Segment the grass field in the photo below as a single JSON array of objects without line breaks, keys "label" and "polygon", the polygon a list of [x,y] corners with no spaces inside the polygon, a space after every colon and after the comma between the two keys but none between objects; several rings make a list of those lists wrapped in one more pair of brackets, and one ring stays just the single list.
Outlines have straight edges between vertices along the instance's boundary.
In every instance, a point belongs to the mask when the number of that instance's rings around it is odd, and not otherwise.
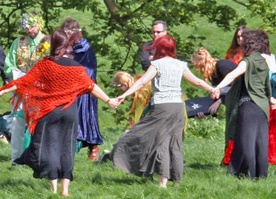
[{"label": "grass field", "polygon": [[[190,120],[183,146],[185,160],[188,165],[185,169],[184,179],[179,187],[172,187],[172,183],[170,182],[167,189],[160,189],[157,185],[157,180],[155,175],[154,181],[137,177],[126,173],[113,167],[110,161],[99,165],[87,161],[87,149],[82,149],[80,153],[76,155],[75,159],[74,180],[70,186],[70,198],[83,199],[161,199],[179,198],[196,199],[233,199],[272,199],[276,198],[276,166],[270,165],[269,170],[269,175],[267,179],[258,181],[251,181],[246,179],[240,180],[226,174],[227,167],[219,165],[223,156],[224,142],[224,117],[217,119],[213,118],[202,121],[196,120]],[[52,194],[47,180],[33,179],[31,169],[26,166],[22,167],[18,166],[11,166],[10,157],[10,145],[0,142],[0,199],[27,199],[34,198],[49,199],[62,198],[57,194]],[[211,51],[217,51],[219,58],[223,58],[224,54],[229,46],[234,32],[224,32],[213,24],[209,24],[204,20],[198,19],[198,28],[195,30],[190,30],[185,27],[181,27],[178,31],[183,32],[183,38],[191,33],[206,35],[206,39],[203,43],[204,47]],[[104,137],[105,143],[100,146],[102,152],[105,149],[111,150],[112,146],[123,133],[124,129],[121,125],[117,125],[114,121],[114,116],[110,113],[117,113],[112,110],[108,112],[101,110],[105,105],[101,100],[99,103],[99,118],[101,130]],[[79,20],[82,26],[88,26],[90,18],[83,18],[83,13],[75,10],[71,10],[60,17],[60,23],[67,17],[71,17]],[[10,106],[7,102],[9,96],[8,94],[0,98],[0,114],[10,110]],[[275,35],[270,35],[271,51],[276,54],[276,39]],[[260,23],[258,19],[251,18],[249,22],[248,26],[252,28],[258,28]],[[105,70],[110,66],[105,66],[106,68],[98,68],[98,78],[105,75]],[[246,13],[242,8],[239,12],[249,18]],[[107,62],[98,57],[99,64]],[[232,0],[224,0],[230,4]],[[101,81],[98,85],[102,86]]]},{"label": "grass field", "polygon": [[[226,174],[226,167],[220,165],[223,148],[223,139],[218,139],[214,140],[210,139],[200,139],[187,136],[184,143],[183,148],[185,156],[185,160],[188,165],[185,169],[184,179],[179,187],[173,187],[171,182],[168,183],[168,189],[159,188],[157,184],[157,176],[155,176],[153,181],[137,177],[126,173],[113,167],[110,161],[99,165],[88,161],[86,148],[82,149],[80,153],[75,156],[74,180],[70,185],[70,198],[83,199],[93,198],[94,199],[166,199],[170,198],[205,199],[267,199],[273,199],[276,197],[275,176],[276,170],[276,166],[270,166],[269,171],[269,175],[266,180],[254,181],[245,179],[239,180]],[[43,179],[34,179],[32,176],[32,170],[26,166],[11,166],[10,157],[10,146],[0,141],[0,165],[1,170],[0,189],[0,199],[26,199],[35,198],[46,199],[63,198],[57,194],[50,193],[50,186],[47,180]],[[100,149],[110,149],[110,147],[119,137],[123,133],[116,131],[104,136],[109,138],[104,145]]]}]

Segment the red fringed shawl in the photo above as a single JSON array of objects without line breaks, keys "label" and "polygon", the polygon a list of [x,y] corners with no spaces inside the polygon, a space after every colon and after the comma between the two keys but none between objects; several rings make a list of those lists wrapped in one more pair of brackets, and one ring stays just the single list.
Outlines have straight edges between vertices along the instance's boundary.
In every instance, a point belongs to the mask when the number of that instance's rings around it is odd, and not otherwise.
[{"label": "red fringed shawl", "polygon": [[[11,99],[13,104],[15,102],[17,107],[22,99],[23,101],[23,105],[27,124],[31,133],[33,134],[38,121],[44,116],[59,106],[64,105],[64,109],[68,108],[76,99],[80,95],[91,92],[93,90],[95,83],[91,80],[82,66],[65,66],[59,65],[47,59],[43,59],[36,64],[26,75],[16,80],[11,81],[10,83],[2,87],[0,90],[6,89],[16,85],[17,89],[14,95]],[[15,101],[15,97],[19,98]]]}]

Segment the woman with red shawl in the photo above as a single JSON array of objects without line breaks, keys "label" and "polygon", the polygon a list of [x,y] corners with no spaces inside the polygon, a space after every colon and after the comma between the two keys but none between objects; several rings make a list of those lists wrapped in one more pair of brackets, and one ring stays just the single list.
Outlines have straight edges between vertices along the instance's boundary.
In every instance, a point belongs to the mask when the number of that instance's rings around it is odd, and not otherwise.
[{"label": "woman with red shawl", "polygon": [[49,56],[40,61],[24,76],[16,80],[12,81],[0,89],[0,96],[8,92],[15,91],[15,93],[11,100],[17,98],[23,100],[26,120],[32,136],[30,145],[19,158],[14,161],[19,164],[25,164],[31,167],[34,171],[33,178],[45,178],[50,180],[51,187],[53,192],[57,194],[57,181],[61,178],[62,187],[61,196],[69,196],[68,188],[70,183],[73,179],[73,168],[78,122],[77,107],[76,98],[81,95],[86,93],[90,93],[104,101],[112,108],[116,108],[118,104],[117,99],[111,99],[88,76],[83,66],[69,57],[72,50],[72,37],[67,36],[63,29],[57,29],[51,36],[51,52]]}]

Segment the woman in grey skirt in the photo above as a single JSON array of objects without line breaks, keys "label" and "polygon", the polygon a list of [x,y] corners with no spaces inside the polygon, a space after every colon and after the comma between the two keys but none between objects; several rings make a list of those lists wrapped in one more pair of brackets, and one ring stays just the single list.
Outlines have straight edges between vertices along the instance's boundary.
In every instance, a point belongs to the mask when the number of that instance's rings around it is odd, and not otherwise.
[{"label": "woman in grey skirt", "polygon": [[182,180],[183,170],[183,159],[182,148],[184,121],[183,104],[181,97],[181,82],[182,78],[186,79],[190,83],[212,93],[214,89],[204,81],[194,76],[187,66],[187,63],[176,59],[176,47],[175,40],[170,36],[161,36],[146,50],[155,49],[154,61],[151,62],[151,66],[147,69],[146,73],[138,80],[122,95],[117,98],[121,104],[125,98],[141,88],[150,81],[152,81],[153,96],[151,100],[151,104],[150,113],[139,122],[123,137],[116,143],[112,152],[112,158],[114,166],[119,168],[127,172],[140,176],[152,176],[155,171],[159,176],[159,183],[160,187],[166,187],[168,179],[172,180],[175,184]]}]

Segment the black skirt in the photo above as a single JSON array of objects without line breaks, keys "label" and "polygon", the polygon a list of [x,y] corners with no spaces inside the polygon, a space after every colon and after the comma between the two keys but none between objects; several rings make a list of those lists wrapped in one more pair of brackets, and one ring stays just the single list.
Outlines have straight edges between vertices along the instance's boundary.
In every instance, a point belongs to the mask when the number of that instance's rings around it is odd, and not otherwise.
[{"label": "black skirt", "polygon": [[63,110],[63,106],[58,107],[42,118],[38,123],[34,133],[31,138],[31,142],[28,148],[24,152],[21,157],[15,160],[16,163],[21,164],[25,164],[31,167],[34,172],[33,176],[36,178],[45,178],[50,180],[67,178],[65,179],[73,180],[73,176],[72,174],[74,162],[74,158],[76,143],[77,129],[78,121],[77,108],[77,104],[73,103],[69,108]]}]

